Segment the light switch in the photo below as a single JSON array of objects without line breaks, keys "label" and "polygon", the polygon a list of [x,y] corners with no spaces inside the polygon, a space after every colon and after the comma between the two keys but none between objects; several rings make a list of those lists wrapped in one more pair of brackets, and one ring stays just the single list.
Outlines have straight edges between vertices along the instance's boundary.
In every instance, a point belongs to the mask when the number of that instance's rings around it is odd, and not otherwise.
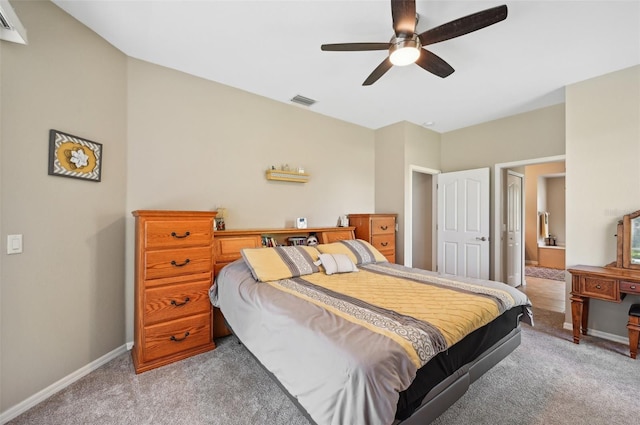
[{"label": "light switch", "polygon": [[22,233],[18,235],[7,235],[7,254],[18,254],[23,252],[22,243],[23,237]]}]

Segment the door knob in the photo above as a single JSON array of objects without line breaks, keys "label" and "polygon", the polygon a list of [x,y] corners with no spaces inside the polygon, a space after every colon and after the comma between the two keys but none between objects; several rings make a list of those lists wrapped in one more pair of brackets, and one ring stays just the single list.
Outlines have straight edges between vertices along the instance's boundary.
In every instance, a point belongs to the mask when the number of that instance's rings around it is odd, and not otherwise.
[{"label": "door knob", "polygon": [[483,236],[484,237],[477,237],[474,239],[481,241],[486,241],[487,239],[487,238]]}]

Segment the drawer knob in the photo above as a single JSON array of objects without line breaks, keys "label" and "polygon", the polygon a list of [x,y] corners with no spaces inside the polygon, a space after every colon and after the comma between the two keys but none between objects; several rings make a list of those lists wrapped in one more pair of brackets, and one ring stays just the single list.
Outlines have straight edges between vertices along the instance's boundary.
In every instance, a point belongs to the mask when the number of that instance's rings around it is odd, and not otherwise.
[{"label": "drawer knob", "polygon": [[381,242],[381,244],[384,248],[385,247],[388,245],[388,242]]},{"label": "drawer knob", "polygon": [[599,285],[596,285],[596,287],[597,289],[601,289],[601,285],[597,284]]},{"label": "drawer knob", "polygon": [[180,239],[188,237],[190,234],[189,230],[182,235],[178,235],[174,232],[171,233],[171,235],[172,237]]},{"label": "drawer knob", "polygon": [[190,263],[190,259],[187,258],[185,261],[185,262],[179,264],[174,260],[171,261],[171,265],[177,267],[182,267]]},{"label": "drawer knob", "polygon": [[172,335],[170,338],[171,342],[172,341],[178,342],[183,341],[191,334],[188,332],[189,331],[185,332],[184,337],[180,338],[178,338]]},{"label": "drawer knob", "polygon": [[630,285],[630,289],[635,290],[636,289],[636,285],[632,285],[631,287]]},{"label": "drawer knob", "polygon": [[188,297],[186,297],[183,302],[178,302],[174,300],[171,301],[171,304],[176,307],[180,307],[186,305],[190,300],[190,298]]},{"label": "drawer knob", "polygon": [[383,230],[387,230],[388,228],[388,226],[381,226],[379,227]]}]

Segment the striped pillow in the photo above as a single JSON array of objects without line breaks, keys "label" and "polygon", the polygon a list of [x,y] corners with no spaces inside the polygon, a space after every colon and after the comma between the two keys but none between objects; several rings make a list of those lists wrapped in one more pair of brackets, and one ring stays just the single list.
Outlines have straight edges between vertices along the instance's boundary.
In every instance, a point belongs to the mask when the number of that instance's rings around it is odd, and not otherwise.
[{"label": "striped pillow", "polygon": [[369,243],[360,239],[354,240],[344,240],[328,244],[317,245],[316,247],[320,253],[327,254],[345,254],[357,265],[379,262],[384,262],[389,261],[378,250]]},{"label": "striped pillow", "polygon": [[280,246],[282,247],[262,248],[246,248],[241,250],[241,254],[255,279],[263,282],[301,276],[314,273],[319,271],[319,267],[313,263],[319,259],[319,253],[316,248],[305,246]]}]

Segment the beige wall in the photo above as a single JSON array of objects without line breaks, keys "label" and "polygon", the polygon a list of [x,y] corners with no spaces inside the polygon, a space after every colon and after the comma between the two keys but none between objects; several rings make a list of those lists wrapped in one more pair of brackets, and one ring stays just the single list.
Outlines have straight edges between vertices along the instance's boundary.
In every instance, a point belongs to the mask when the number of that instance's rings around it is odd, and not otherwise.
[{"label": "beige wall", "polygon": [[[566,117],[567,123],[566,226],[567,244],[566,257],[567,267],[578,264],[595,265],[604,265],[616,259],[616,223],[623,215],[640,209],[640,65],[569,86],[566,90]],[[626,328],[628,307],[631,302],[640,302],[640,297],[628,296],[621,304],[593,301],[590,306],[589,327],[624,337],[627,333]],[[568,305],[566,321],[570,323],[570,309]]]},{"label": "beige wall", "polygon": [[[28,32],[28,46],[0,41],[2,95],[0,99],[1,119],[2,180],[1,185],[1,240],[6,241],[6,234],[24,234],[24,253],[8,256],[4,247],[1,254],[2,327],[1,378],[2,399],[0,407],[3,411],[123,344],[125,340],[124,276],[126,163],[126,57],[103,40],[49,2],[13,2],[13,6]],[[104,161],[100,183],[47,175],[49,129],[56,129],[95,141],[103,144]]]},{"label": "beige wall", "polygon": [[565,153],[564,105],[555,105],[549,107],[457,130],[442,134],[441,156],[442,170],[446,172],[494,166],[494,164],[561,155]]},{"label": "beige wall", "polygon": [[411,245],[404,242],[411,240],[406,235],[411,233],[411,224],[406,221],[413,214],[410,204],[411,190],[411,166],[415,166],[438,170],[440,166],[440,134],[408,122],[401,122],[376,130],[375,135],[375,212],[382,213],[398,213],[398,231],[396,235],[396,263],[405,264],[405,250],[411,249]]},{"label": "beige wall", "polygon": [[[336,226],[339,215],[362,212],[373,212],[374,148],[374,131],[324,116],[300,107],[282,103],[135,59],[128,59],[128,136],[127,249],[127,339],[133,339],[133,219],[128,212],[138,209],[182,209],[209,210],[224,206],[227,210],[226,228],[293,227],[295,217],[306,217],[310,226]],[[302,166],[311,177],[307,184],[267,181],[264,172],[271,165],[278,167],[285,162],[291,167]]]},{"label": "beige wall", "polygon": [[[23,233],[25,252],[20,255],[1,255],[1,366],[2,412],[132,340],[133,332],[133,239],[131,210],[137,209],[201,209],[228,208],[228,227],[290,227],[295,217],[306,216],[312,226],[334,226],[342,213],[374,211],[374,131],[320,115],[300,107],[281,103],[127,57],[49,2],[18,2],[14,8],[30,34],[28,46],[1,42],[1,113],[2,191],[0,196],[2,241],[8,234]],[[47,176],[48,132],[51,127],[104,144],[103,180],[99,183]],[[267,182],[264,174],[268,165],[302,166],[312,175],[308,184]]]},{"label": "beige wall", "polygon": [[[398,225],[402,227],[404,204],[404,157],[405,123],[401,122],[376,130],[375,135],[375,213],[398,213]],[[403,232],[399,230],[396,234],[396,262],[402,264],[404,259],[403,240]]]}]

